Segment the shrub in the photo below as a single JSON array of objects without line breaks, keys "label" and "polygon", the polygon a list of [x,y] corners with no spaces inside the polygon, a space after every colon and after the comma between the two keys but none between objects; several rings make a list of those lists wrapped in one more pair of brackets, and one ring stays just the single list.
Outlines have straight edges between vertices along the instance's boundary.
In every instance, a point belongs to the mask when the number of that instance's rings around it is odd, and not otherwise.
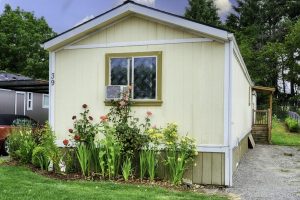
[{"label": "shrub", "polygon": [[172,123],[173,124],[168,124],[166,128],[162,130],[162,133],[164,137],[164,141],[166,148],[166,164],[169,170],[171,183],[176,185],[181,184],[184,172],[186,170],[186,166],[189,161],[192,161],[197,154],[195,142],[194,140],[186,136],[183,137],[179,139],[178,134],[178,128],[176,124]]},{"label": "shrub", "polygon": [[94,145],[95,139],[96,134],[99,132],[99,124],[97,123],[93,123],[93,117],[89,115],[89,109],[86,107],[89,107],[85,104],[83,104],[82,107],[84,110],[81,114],[80,112],[80,117],[78,120],[76,116],[73,116],[72,119],[74,120],[73,124],[73,128],[75,129],[69,129],[69,133],[73,136],[72,137],[75,141],[75,143],[82,143],[86,144],[89,148],[93,145]]},{"label": "shrub", "polygon": [[43,170],[47,169],[49,165],[50,161],[49,154],[46,148],[42,146],[38,146],[34,148],[32,155],[32,164],[36,166],[41,168]]},{"label": "shrub", "polygon": [[110,109],[110,111],[107,116],[112,125],[115,129],[115,134],[117,138],[122,145],[123,149],[122,150],[122,156],[129,155],[134,156],[134,152],[141,150],[143,146],[147,143],[149,138],[144,134],[150,125],[150,117],[153,113],[147,112],[145,119],[145,123],[140,123],[138,118],[134,117],[131,113],[131,109],[132,103],[130,98],[130,90],[126,91],[128,92],[124,92],[121,99],[117,101],[112,101],[112,105],[113,105]]},{"label": "shrub", "polygon": [[290,117],[289,117],[285,119],[285,122],[290,132],[298,132],[299,130],[299,126],[298,121]]},{"label": "shrub", "polygon": [[9,137],[9,143],[8,141],[10,151],[10,155],[13,159],[18,160],[19,160],[24,163],[31,163],[33,150],[37,145],[37,144],[34,137],[32,128],[30,127],[13,127],[12,132]]}]

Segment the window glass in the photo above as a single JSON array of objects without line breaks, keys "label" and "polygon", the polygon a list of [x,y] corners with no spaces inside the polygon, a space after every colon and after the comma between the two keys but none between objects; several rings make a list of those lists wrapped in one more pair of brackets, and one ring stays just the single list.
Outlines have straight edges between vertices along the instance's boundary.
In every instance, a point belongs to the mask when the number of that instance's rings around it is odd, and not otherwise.
[{"label": "window glass", "polygon": [[110,70],[111,76],[111,85],[128,85],[128,73],[129,59],[127,58],[111,58],[111,68],[110,66],[111,72]]},{"label": "window glass", "polygon": [[137,57],[139,58],[134,58],[134,86],[133,93],[134,99],[155,99],[156,97],[156,57]]},{"label": "window glass", "polygon": [[49,106],[49,95],[43,95],[43,108],[48,108]]}]

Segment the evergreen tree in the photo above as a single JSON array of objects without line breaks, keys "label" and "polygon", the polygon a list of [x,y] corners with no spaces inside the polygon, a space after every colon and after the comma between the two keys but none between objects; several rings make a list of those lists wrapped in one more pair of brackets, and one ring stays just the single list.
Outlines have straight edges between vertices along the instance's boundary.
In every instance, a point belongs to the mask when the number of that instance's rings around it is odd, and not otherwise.
[{"label": "evergreen tree", "polygon": [[218,10],[215,5],[213,1],[214,0],[189,0],[189,5],[186,9],[185,13],[185,17],[186,17],[192,20],[213,25],[220,25],[221,23],[220,19],[217,12]]}]

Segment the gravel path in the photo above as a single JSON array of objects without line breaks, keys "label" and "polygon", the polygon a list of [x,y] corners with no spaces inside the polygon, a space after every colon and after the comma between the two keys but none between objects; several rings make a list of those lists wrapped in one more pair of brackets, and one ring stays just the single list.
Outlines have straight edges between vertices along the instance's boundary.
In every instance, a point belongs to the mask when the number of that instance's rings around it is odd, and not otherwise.
[{"label": "gravel path", "polygon": [[234,186],[230,188],[226,191],[232,193],[239,195],[241,200],[259,200],[263,199],[274,200],[300,200],[300,148],[294,147],[267,145],[258,145],[253,149],[249,150],[242,160],[238,169],[234,176],[233,182]]}]

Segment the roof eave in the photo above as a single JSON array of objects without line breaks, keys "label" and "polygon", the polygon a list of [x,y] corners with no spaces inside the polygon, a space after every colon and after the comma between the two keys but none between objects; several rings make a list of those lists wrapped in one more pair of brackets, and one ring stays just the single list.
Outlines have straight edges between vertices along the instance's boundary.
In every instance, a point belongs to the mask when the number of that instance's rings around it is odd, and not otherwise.
[{"label": "roof eave", "polygon": [[228,41],[229,32],[224,30],[208,26],[208,25],[201,24],[181,18],[171,14],[168,14],[165,12],[139,5],[139,4],[129,2],[113,9],[106,13],[70,30],[48,41],[43,44],[43,48],[49,51],[53,51],[60,47],[62,43],[66,43],[66,41],[71,41],[75,38],[90,32],[99,27],[106,24],[111,21],[116,19],[121,18],[131,13],[135,13],[146,17],[161,21],[168,24],[178,26],[195,31],[220,40]]}]

